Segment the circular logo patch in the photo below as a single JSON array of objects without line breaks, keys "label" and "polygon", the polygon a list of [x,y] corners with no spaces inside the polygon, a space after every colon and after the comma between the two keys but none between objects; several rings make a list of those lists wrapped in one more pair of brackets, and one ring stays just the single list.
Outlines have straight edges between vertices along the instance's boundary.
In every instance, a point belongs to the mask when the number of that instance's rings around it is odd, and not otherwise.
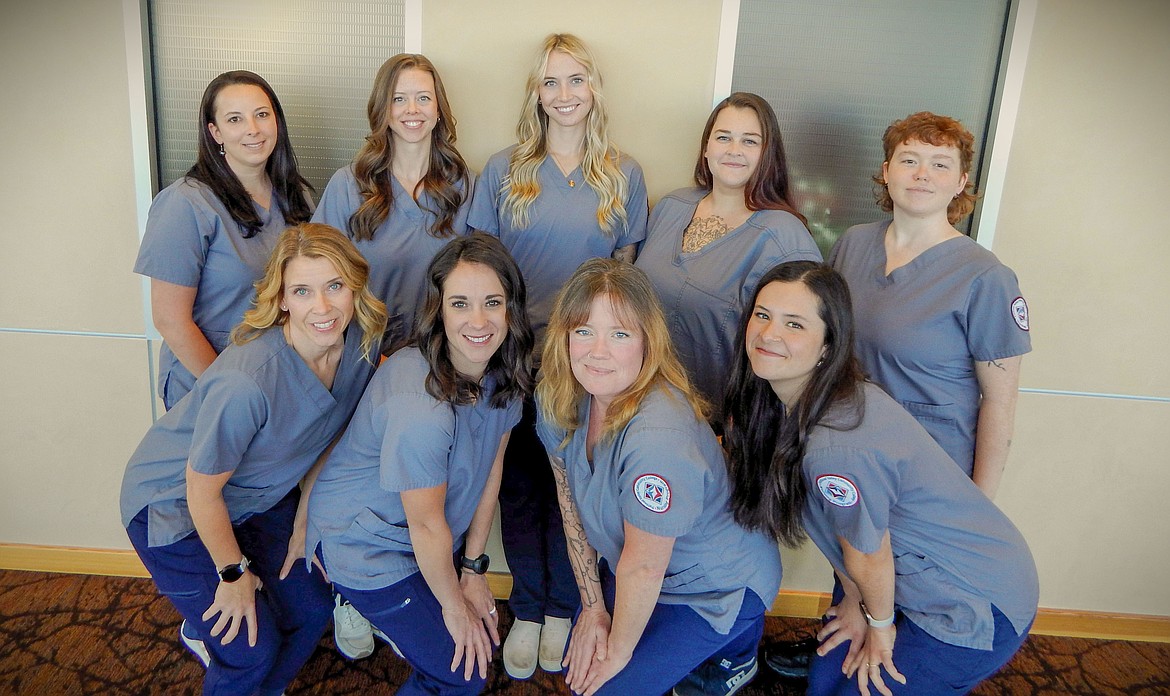
[{"label": "circular logo patch", "polygon": [[835,475],[823,475],[816,478],[817,486],[821,493],[831,504],[841,507],[851,507],[859,501],[859,494],[855,484],[846,478]]},{"label": "circular logo patch", "polygon": [[668,484],[662,477],[652,474],[648,474],[638,477],[633,485],[633,491],[639,503],[650,511],[657,513],[663,513],[669,509],[671,492]]},{"label": "circular logo patch", "polygon": [[1013,319],[1019,328],[1025,331],[1029,331],[1028,307],[1023,297],[1018,297],[1011,303],[1011,311]]}]

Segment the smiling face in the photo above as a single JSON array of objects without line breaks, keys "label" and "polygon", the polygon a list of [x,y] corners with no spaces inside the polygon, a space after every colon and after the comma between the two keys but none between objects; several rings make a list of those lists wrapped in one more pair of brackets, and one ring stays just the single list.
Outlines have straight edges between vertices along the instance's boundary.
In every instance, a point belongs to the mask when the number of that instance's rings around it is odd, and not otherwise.
[{"label": "smiling face", "polygon": [[583,124],[591,111],[593,104],[593,95],[589,85],[588,71],[585,66],[563,51],[557,50],[549,54],[544,76],[541,80],[537,92],[542,108],[549,118],[549,125],[570,128]]},{"label": "smiling face", "polygon": [[302,358],[311,359],[332,348],[344,345],[344,332],[354,314],[354,295],[352,289],[345,285],[336,267],[327,258],[298,256],[288,261],[284,273],[284,289],[282,294],[281,309],[287,311],[286,333],[289,342]]},{"label": "smiling face", "polygon": [[278,127],[276,115],[267,94],[259,86],[248,84],[231,84],[220,90],[215,99],[214,105],[215,121],[206,125],[216,142],[223,146],[224,156],[228,165],[238,176],[265,166],[277,143]]},{"label": "smiling face", "polygon": [[460,261],[443,282],[442,319],[448,347],[448,355],[455,369],[467,378],[480,380],[490,360],[502,344],[507,334],[506,296],[502,283],[494,270],[487,265]]},{"label": "smiling face", "polygon": [[712,183],[727,189],[743,189],[754,174],[758,166],[764,141],[759,118],[753,110],[745,108],[726,107],[718,113],[705,147],[704,155],[712,175]]},{"label": "smiling face", "polygon": [[438,121],[439,115],[433,76],[427,71],[411,67],[400,74],[394,87],[389,103],[389,112],[387,116],[387,123],[396,141],[408,143],[418,143],[429,139]]},{"label": "smiling face", "polygon": [[745,347],[753,372],[770,383],[773,390],[784,404],[789,407],[796,401],[818,363],[826,352],[825,338],[826,326],[820,316],[820,302],[816,296],[804,283],[773,281],[759,291],[745,334]]},{"label": "smiling face", "polygon": [[616,313],[610,296],[603,294],[592,299],[589,315],[585,323],[570,330],[568,339],[570,363],[573,375],[604,411],[615,397],[627,390],[637,379],[642,369],[644,357],[644,334],[621,315],[629,313]]},{"label": "smiling face", "polygon": [[940,214],[945,216],[948,206],[957,193],[962,192],[967,182],[967,174],[961,171],[960,153],[957,147],[933,145],[914,140],[897,145],[889,161],[883,163],[882,173],[895,210],[917,217],[927,217]]}]

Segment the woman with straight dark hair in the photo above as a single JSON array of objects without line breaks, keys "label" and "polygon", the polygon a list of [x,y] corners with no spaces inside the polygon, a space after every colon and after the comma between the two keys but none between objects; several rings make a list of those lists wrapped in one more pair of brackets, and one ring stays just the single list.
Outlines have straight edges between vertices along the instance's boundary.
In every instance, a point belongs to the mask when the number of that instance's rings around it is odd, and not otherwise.
[{"label": "woman with straight dark hair", "polygon": [[351,165],[337,171],[327,185],[313,219],[346,230],[371,265],[371,291],[387,304],[390,319],[385,350],[393,351],[407,340],[426,293],[425,268],[437,252],[453,237],[468,234],[467,218],[474,178],[456,147],[456,121],[439,73],[431,61],[423,55],[403,53],[386,60],[376,74],[367,107],[370,132]]},{"label": "woman with straight dark hair", "polygon": [[694,175],[695,186],[674,191],[657,203],[652,213],[646,239],[635,264],[649,275],[663,304],[674,345],[695,386],[703,397],[717,406],[711,420],[721,428],[718,410],[730,365],[734,326],[761,275],[779,262],[799,259],[820,260],[821,255],[799,212],[793,207],[789,171],[777,118],[768,102],[756,94],[736,92],[717,104],[703,129]]},{"label": "woman with straight dark hair", "polygon": [[[646,236],[647,196],[641,166],[610,143],[608,129],[608,114],[598,62],[584,42],[572,34],[553,34],[546,37],[530,71],[517,130],[518,143],[493,155],[484,167],[469,214],[469,224],[499,237],[515,258],[524,275],[530,298],[529,313],[539,348],[555,295],[584,260],[601,257],[633,261],[637,245]],[[517,619],[502,650],[505,669],[513,678],[526,679],[539,667],[558,673],[571,619],[577,608],[577,592],[566,555],[553,480],[546,464],[546,455],[534,431],[535,409],[530,399],[508,447],[500,501],[502,541],[513,579],[510,607]]]},{"label": "woman with straight dark hair", "polygon": [[346,431],[311,489],[307,553],[320,559],[339,592],[388,639],[414,670],[398,694],[475,694],[483,690],[493,645],[499,643],[496,606],[485,575],[489,564],[485,549],[495,510],[508,432],[519,421],[523,399],[531,392],[532,333],[528,323],[524,285],[515,262],[497,239],[479,232],[448,242],[427,268],[426,298],[411,345],[394,353],[380,366]]},{"label": "woman with straight dark hair", "polygon": [[181,641],[206,667],[203,694],[281,694],[315,649],[328,622],[332,605],[329,585],[322,575],[303,565],[307,497],[298,488],[353,413],[373,370],[385,324],[385,307],[365,289],[369,266],[339,230],[325,225],[306,223],[287,229],[278,240],[261,279],[256,283],[255,304],[232,334],[233,342],[196,382],[192,391],[153,425],[129,461],[122,484],[121,515],[132,543],[158,588],[182,614]]},{"label": "woman with straight dark hair", "polygon": [[205,89],[199,109],[199,145],[196,161],[186,175],[159,193],[152,204],[134,271],[150,277],[152,318],[164,341],[160,351],[158,392],[166,408],[171,408],[190,390],[195,380],[230,342],[230,332],[250,307],[254,282],[263,275],[268,256],[286,226],[309,221],[312,210],[308,183],[299,173],[282,107],[270,85],[255,73],[239,70],[221,73]]},{"label": "woman with straight dark hair", "polygon": [[809,695],[869,694],[871,686],[883,694],[964,694],[1002,667],[1021,646],[1037,611],[1038,583],[1034,561],[1021,534],[912,417],[876,385],[865,381],[853,353],[854,323],[849,290],[843,277],[827,265],[803,261],[781,264],[764,275],[739,326],[733,370],[725,402],[725,438],[732,489],[730,510],[743,526],[766,531],[788,546],[796,546],[807,533],[833,566],[838,582],[809,673]]},{"label": "woman with straight dark hair", "polygon": [[563,663],[568,667],[567,684],[574,692],[588,694],[660,694],[672,688],[681,696],[735,693],[750,681],[758,670],[756,656],[766,609],[778,589],[781,572],[778,548],[765,533],[744,531],[729,512],[727,472],[718,442],[707,421],[704,405],[675,356],[660,305],[644,272],[617,260],[593,259],[582,265],[559,294],[550,319],[537,398],[541,419],[537,428],[550,457],[582,606]]}]

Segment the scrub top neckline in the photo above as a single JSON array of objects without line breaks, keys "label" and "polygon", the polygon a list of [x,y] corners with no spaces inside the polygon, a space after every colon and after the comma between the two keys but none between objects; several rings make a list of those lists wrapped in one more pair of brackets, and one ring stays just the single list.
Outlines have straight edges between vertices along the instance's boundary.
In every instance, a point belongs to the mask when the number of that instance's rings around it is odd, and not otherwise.
[{"label": "scrub top neckline", "polygon": [[566,191],[573,191],[583,188],[588,188],[585,184],[580,164],[567,174],[563,173],[560,167],[555,161],[550,152],[545,157],[541,167],[549,167],[554,174],[554,179],[557,183],[557,188]]},{"label": "scrub top neckline", "polygon": [[909,262],[895,269],[888,274],[884,272],[887,262],[887,257],[884,243],[886,234],[893,221],[889,220],[875,232],[878,237],[874,245],[874,253],[877,258],[875,269],[878,283],[886,286],[909,281],[919,274],[921,270],[958,250],[964,244],[964,240],[971,241],[969,237],[962,235],[944,240],[926,249]]},{"label": "scrub top neckline", "polygon": [[343,393],[349,388],[353,371],[344,369],[347,361],[361,358],[354,355],[361,331],[351,325],[345,329],[343,351],[339,361],[332,389],[326,387],[296,350],[287,340],[282,329],[277,331],[282,347],[288,349],[288,359],[298,380],[314,403],[324,410],[336,404],[334,393]]},{"label": "scrub top neckline", "polygon": [[[675,266],[681,265],[685,261],[700,257],[709,250],[717,247],[726,240],[735,236],[750,225],[761,210],[752,211],[746,220],[717,239],[692,252],[684,252],[682,248],[684,234],[679,234],[675,247]],[[692,204],[688,204],[691,212],[687,222],[688,227],[694,220],[698,205],[706,193]],[[682,230],[685,234],[686,227]]]},{"label": "scrub top neckline", "polygon": [[[391,180],[392,193],[394,201],[394,206],[399,208],[402,213],[412,218],[419,218],[424,216],[426,212],[422,207],[419,200],[415,199],[392,173],[387,173]],[[425,189],[420,191],[420,199],[428,197]]]}]

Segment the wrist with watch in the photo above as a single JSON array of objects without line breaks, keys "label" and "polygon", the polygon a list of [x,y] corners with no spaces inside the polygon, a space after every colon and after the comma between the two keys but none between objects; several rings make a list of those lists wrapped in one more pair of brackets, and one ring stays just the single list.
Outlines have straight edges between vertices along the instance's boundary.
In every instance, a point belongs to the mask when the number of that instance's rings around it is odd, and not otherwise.
[{"label": "wrist with watch", "polygon": [[460,566],[464,569],[478,575],[484,575],[488,571],[490,560],[487,554],[482,554],[476,558],[472,559],[465,556],[461,556]]},{"label": "wrist with watch", "polygon": [[243,577],[251,562],[246,557],[242,557],[240,563],[226,565],[218,570],[221,581],[227,583],[234,583]]},{"label": "wrist with watch", "polygon": [[860,605],[869,626],[873,628],[885,628],[893,625],[895,620],[896,611],[893,611],[889,617],[885,619],[875,619],[869,612],[863,601]]}]

